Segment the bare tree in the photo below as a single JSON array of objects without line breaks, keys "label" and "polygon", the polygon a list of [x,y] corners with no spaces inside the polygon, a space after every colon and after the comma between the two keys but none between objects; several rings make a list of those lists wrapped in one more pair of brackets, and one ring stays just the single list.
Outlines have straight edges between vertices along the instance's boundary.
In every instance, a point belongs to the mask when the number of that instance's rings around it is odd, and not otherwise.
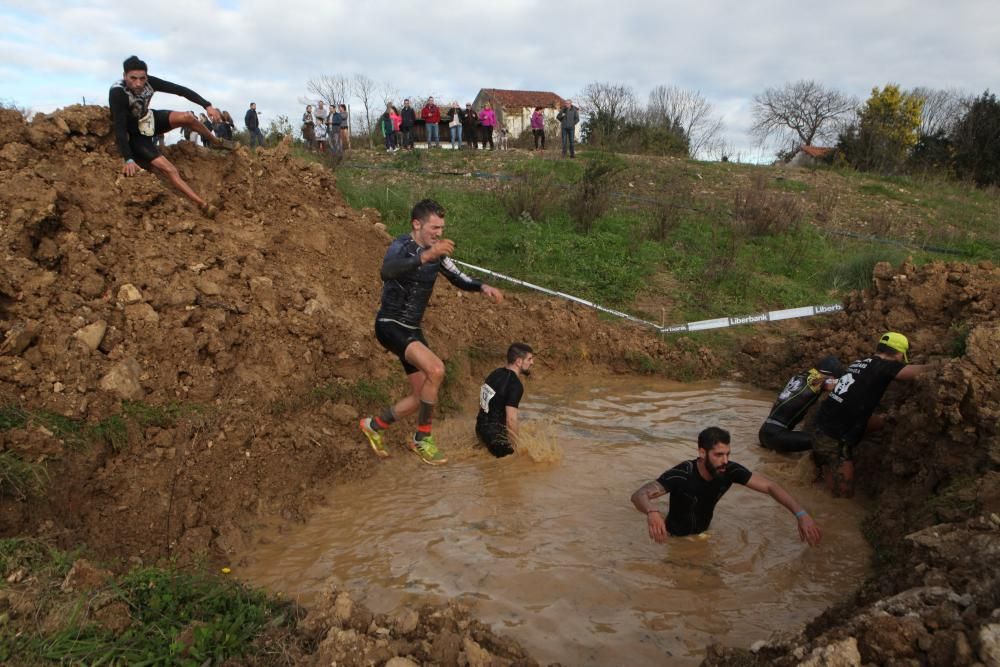
[{"label": "bare tree", "polygon": [[338,104],[347,104],[349,93],[352,88],[350,79],[343,75],[323,75],[307,82],[307,90],[312,98],[323,99],[329,107],[333,108]]},{"label": "bare tree", "polygon": [[801,80],[791,83],[787,83],[781,88],[770,88],[754,96],[752,110],[754,121],[751,131],[762,143],[775,136],[784,149],[796,148],[798,144],[813,145],[814,141],[829,139],[834,133],[838,120],[852,113],[858,105],[857,100],[836,90],[829,89],[814,81]]},{"label": "bare tree", "polygon": [[971,97],[956,89],[932,89],[924,87],[916,87],[909,94],[923,101],[921,116],[920,135],[933,136],[939,133],[947,134],[964,115],[967,101]]},{"label": "bare tree", "polygon": [[703,156],[713,153],[723,126],[722,118],[715,115],[711,103],[698,91],[688,91],[675,86],[658,85],[650,92],[646,112],[646,121],[653,125],[669,128],[678,127],[684,131],[689,143],[689,152],[691,156]]},{"label": "bare tree", "polygon": [[576,104],[588,117],[589,133],[607,136],[613,135],[616,131],[629,116],[636,116],[638,107],[635,94],[632,88],[626,85],[607,82],[595,82],[587,85],[580,94]]},{"label": "bare tree", "polygon": [[369,141],[369,148],[374,148],[374,128],[378,99],[379,85],[369,77],[363,74],[355,74],[351,80],[351,90],[354,96],[360,103],[362,108],[359,117]]}]

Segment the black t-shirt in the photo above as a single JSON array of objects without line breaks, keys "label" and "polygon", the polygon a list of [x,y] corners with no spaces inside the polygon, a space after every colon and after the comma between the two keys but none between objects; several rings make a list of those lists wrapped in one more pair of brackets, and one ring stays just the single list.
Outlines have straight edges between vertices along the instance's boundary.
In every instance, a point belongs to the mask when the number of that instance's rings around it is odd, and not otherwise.
[{"label": "black t-shirt", "polygon": [[875,356],[869,358],[853,361],[828,397],[820,404],[816,424],[817,430],[845,443],[856,444],[863,436],[868,420],[878,405],[889,384],[906,364],[902,362],[888,360]]},{"label": "black t-shirt", "polygon": [[523,395],[523,386],[516,372],[505,368],[497,368],[486,379],[480,390],[480,408],[477,416],[476,427],[479,431],[506,429],[506,406],[517,408]]},{"label": "black t-shirt", "polygon": [[748,469],[730,460],[723,475],[706,481],[697,470],[697,458],[680,464],[664,472],[657,480],[670,495],[670,506],[666,520],[668,532],[672,535],[682,536],[700,533],[708,529],[713,517],[715,505],[734,483],[745,485],[750,479],[752,474]]},{"label": "black t-shirt", "polygon": [[799,423],[811,405],[819,398],[823,381],[823,375],[816,369],[810,369],[794,376],[788,381],[773,405],[768,419],[777,422],[791,430]]}]

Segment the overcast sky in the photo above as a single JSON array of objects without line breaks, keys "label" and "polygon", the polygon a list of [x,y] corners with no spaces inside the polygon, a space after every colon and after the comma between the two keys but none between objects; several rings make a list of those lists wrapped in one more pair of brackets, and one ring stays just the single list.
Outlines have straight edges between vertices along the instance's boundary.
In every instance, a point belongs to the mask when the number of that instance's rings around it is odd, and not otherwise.
[{"label": "overcast sky", "polygon": [[[256,101],[264,124],[280,113],[299,119],[308,80],[321,75],[363,73],[410,97],[433,95],[439,101],[471,101],[480,88],[547,90],[572,98],[589,82],[608,81],[631,85],[642,102],[653,86],[664,84],[702,92],[723,119],[725,137],[745,161],[762,159],[748,133],[752,95],[797,79],[811,79],[864,99],[873,87],[893,82],[905,87],[957,88],[975,94],[1000,88],[1000,0],[849,0],[815,2],[811,0],[693,1],[640,0],[545,2],[538,0],[508,0],[435,2],[281,1],[65,2],[0,0],[0,99],[43,112],[83,100],[106,105],[109,84],[121,76],[121,61],[133,52],[148,62],[150,73],[192,88],[235,117],[240,128],[249,101]],[[185,100],[158,94],[153,108],[192,109]]]}]

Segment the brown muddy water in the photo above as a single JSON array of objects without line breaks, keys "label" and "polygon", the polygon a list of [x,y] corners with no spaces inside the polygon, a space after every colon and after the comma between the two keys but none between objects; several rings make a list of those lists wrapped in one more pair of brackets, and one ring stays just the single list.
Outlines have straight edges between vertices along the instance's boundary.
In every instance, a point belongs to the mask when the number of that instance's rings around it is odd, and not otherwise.
[{"label": "brown muddy water", "polygon": [[[436,436],[450,458],[448,465],[433,469],[399,448],[387,462],[371,461],[383,469],[371,479],[337,486],[306,524],[263,529],[260,542],[240,562],[241,577],[307,604],[330,586],[347,589],[376,612],[388,612],[406,603],[454,598],[472,607],[478,618],[520,641],[542,664],[556,660],[568,665],[635,665],[698,664],[710,642],[743,647],[776,631],[792,630],[850,593],[866,572],[870,552],[858,528],[865,509],[858,502],[831,498],[810,485],[806,462],[760,449],[755,436],[773,395],[733,383],[680,384],[641,377],[587,379],[586,386],[574,379],[528,380],[520,414],[543,463],[523,454],[497,461],[475,445],[471,421],[452,418],[435,424]],[[696,457],[696,433],[710,425],[720,425],[733,433],[732,459],[783,484],[811,513],[825,533],[822,547],[811,549],[799,541],[794,517],[769,497],[735,485],[719,503],[707,539],[673,538],[661,546],[648,540],[645,517],[633,509],[628,498],[636,488],[681,461]]]}]

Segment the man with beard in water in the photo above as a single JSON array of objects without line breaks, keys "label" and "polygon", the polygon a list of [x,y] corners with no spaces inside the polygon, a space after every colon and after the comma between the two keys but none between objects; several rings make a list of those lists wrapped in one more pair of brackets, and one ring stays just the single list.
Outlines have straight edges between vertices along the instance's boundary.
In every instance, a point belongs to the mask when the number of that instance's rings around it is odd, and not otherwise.
[{"label": "man with beard in water", "polygon": [[232,144],[216,137],[192,112],[185,112],[150,109],[151,97],[158,91],[181,96],[204,108],[207,115],[213,122],[222,122],[221,114],[212,104],[188,88],[148,75],[146,63],[134,55],[123,62],[124,78],[113,85],[109,93],[109,104],[113,128],[118,148],[124,162],[122,174],[127,177],[135,176],[142,168],[165,180],[195,204],[206,217],[214,218],[217,210],[198,195],[181,177],[176,167],[163,156],[154,142],[154,138],[179,127],[194,131],[201,135],[209,147],[231,149]]},{"label": "man with beard in water", "polygon": [[[686,461],[664,472],[657,480],[646,483],[632,495],[631,500],[638,511],[646,514],[649,537],[657,543],[663,543],[668,535],[675,536],[695,535],[707,531],[713,517],[715,505],[735,482],[756,491],[769,495],[795,515],[801,540],[815,546],[821,542],[821,532],[819,527],[791,495],[776,483],[730,460],[730,433],[718,427],[708,427],[698,435],[698,458]],[[671,497],[669,511],[666,515],[653,506],[652,500],[669,493]]]},{"label": "man with beard in water", "polygon": [[532,348],[524,343],[515,342],[507,349],[507,365],[492,371],[480,389],[480,407],[476,422],[476,434],[495,457],[500,458],[514,453],[514,447],[519,431],[518,408],[524,390],[519,375],[529,376],[534,357]]}]

